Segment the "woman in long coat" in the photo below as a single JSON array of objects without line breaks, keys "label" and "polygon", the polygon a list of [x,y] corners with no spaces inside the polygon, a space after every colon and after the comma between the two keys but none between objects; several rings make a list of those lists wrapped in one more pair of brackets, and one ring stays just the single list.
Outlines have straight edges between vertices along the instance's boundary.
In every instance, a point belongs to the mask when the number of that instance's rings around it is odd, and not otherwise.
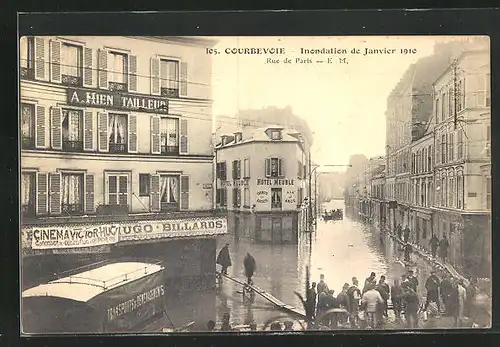
[{"label": "woman in long coat", "polygon": [[227,275],[227,270],[232,264],[230,256],[228,247],[229,245],[227,242],[222,249],[220,251],[218,255],[216,263],[220,265],[221,265],[222,269],[221,268],[221,273]]}]

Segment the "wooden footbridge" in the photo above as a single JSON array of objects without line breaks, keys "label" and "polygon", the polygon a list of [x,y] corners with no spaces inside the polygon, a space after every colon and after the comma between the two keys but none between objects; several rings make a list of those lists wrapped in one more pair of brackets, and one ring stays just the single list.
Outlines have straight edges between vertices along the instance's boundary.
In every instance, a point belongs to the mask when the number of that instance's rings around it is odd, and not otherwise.
[{"label": "wooden footbridge", "polygon": [[218,278],[225,278],[234,282],[242,286],[243,289],[248,288],[256,294],[260,296],[275,306],[279,309],[283,311],[299,317],[300,318],[305,319],[307,315],[303,311],[292,306],[284,303],[269,293],[262,289],[254,285],[250,285],[246,283],[246,281],[235,278],[228,275],[217,272]]}]

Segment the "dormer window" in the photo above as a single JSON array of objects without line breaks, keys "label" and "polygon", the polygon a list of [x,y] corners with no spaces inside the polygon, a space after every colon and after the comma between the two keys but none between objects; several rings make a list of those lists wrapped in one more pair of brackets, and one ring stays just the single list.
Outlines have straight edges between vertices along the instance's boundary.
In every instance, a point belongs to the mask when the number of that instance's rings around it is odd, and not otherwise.
[{"label": "dormer window", "polygon": [[235,135],[235,143],[238,143],[242,141],[242,133],[240,132],[236,132]]},{"label": "dormer window", "polygon": [[281,138],[281,130],[274,129],[276,130],[271,130],[271,139],[274,140],[281,140],[282,136]]},{"label": "dormer window", "polygon": [[228,141],[227,140],[227,136],[222,136],[221,139],[221,146],[225,146],[226,145]]}]

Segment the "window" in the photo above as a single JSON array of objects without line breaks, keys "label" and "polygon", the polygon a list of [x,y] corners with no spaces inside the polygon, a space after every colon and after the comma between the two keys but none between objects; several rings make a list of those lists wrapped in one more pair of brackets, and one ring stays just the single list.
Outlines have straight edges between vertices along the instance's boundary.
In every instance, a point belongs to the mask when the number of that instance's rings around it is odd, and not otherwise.
[{"label": "window", "polygon": [[415,153],[412,153],[412,164],[411,171],[413,174],[416,173],[415,170],[415,166],[416,158]]},{"label": "window", "polygon": [[35,211],[35,202],[36,196],[35,181],[36,183],[35,177],[35,173],[22,173],[21,180],[21,211],[23,215],[34,215]]},{"label": "window", "polygon": [[491,210],[491,177],[486,177],[486,208],[489,210]]},{"label": "window", "polygon": [[464,182],[463,173],[460,171],[458,171],[457,174],[457,208],[462,209],[464,208],[463,201],[464,203]]},{"label": "window", "polygon": [[247,187],[245,187],[244,190],[244,207],[249,208],[250,206],[250,189]]},{"label": "window", "polygon": [[32,78],[34,77],[34,37],[22,37],[20,40],[20,69],[21,77]]},{"label": "window", "polygon": [[436,140],[435,155],[435,160],[436,164],[440,164],[441,162],[441,142],[438,136]]},{"label": "window", "polygon": [[82,174],[62,173],[62,194],[61,201],[62,213],[71,215],[74,214],[79,214],[83,213],[83,191],[84,193],[83,181],[84,175]]},{"label": "window", "polygon": [[161,153],[167,155],[179,155],[179,138],[178,134],[179,130],[179,120],[176,118],[167,118],[163,117],[165,118],[161,118],[160,128],[161,136]]},{"label": "window", "polygon": [[237,208],[241,206],[241,189],[237,187],[236,187],[234,188],[233,189],[233,207]]},{"label": "window", "polygon": [[277,209],[281,209],[282,207],[282,188],[272,188],[271,191],[271,208]]},{"label": "window", "polygon": [[249,158],[245,158],[244,161],[244,168],[243,166],[244,171],[243,178],[250,178],[250,160]]},{"label": "window", "polygon": [[441,116],[440,120],[443,121],[447,118],[448,114],[448,101],[449,103],[448,95],[445,91],[442,95],[443,102],[442,103]]},{"label": "window", "polygon": [[225,181],[226,179],[227,181],[227,167],[226,162],[218,162],[216,168],[217,173],[217,178],[218,178]]},{"label": "window", "polygon": [[63,116],[62,125],[62,145],[63,150],[70,151],[83,151],[83,131],[82,120],[83,116],[82,111],[76,110],[71,110],[63,109],[62,112]]},{"label": "window", "polygon": [[113,205],[128,206],[128,198],[129,182],[128,175],[124,174],[109,174],[108,177],[108,204]]},{"label": "window", "polygon": [[108,123],[109,145],[109,153],[127,153],[127,140],[128,136],[127,121],[127,115],[121,114],[115,114],[109,113]]},{"label": "window", "polygon": [[167,175],[160,175],[160,195],[161,209],[162,211],[169,210],[179,210],[179,199],[180,195],[179,190],[179,176]]},{"label": "window", "polygon": [[238,143],[242,141],[242,133],[238,132],[236,133],[235,134],[235,143]]},{"label": "window", "polygon": [[441,163],[446,163],[447,148],[446,135],[442,135],[441,144]]},{"label": "window", "polygon": [[108,75],[109,89],[123,91],[127,90],[128,78],[128,55],[123,53],[116,52],[108,52],[108,62],[107,60],[108,68]]},{"label": "window", "polygon": [[446,175],[445,177],[443,173],[443,177],[441,179],[441,198],[442,206],[447,206],[447,180]]},{"label": "window", "polygon": [[226,207],[227,205],[227,189],[225,188],[218,188],[216,192],[216,203],[221,207]]},{"label": "window", "polygon": [[142,197],[149,197],[150,193],[150,175],[148,174],[139,174],[139,196]]},{"label": "window", "polygon": [[240,179],[241,177],[241,161],[239,160],[234,160],[232,165],[232,178],[235,179]]},{"label": "window", "polygon": [[35,138],[34,134],[35,124],[35,105],[22,103],[21,106],[21,131],[22,149],[29,149],[33,148],[35,144],[34,140]]},{"label": "window", "polygon": [[279,130],[272,130],[271,133],[271,139],[274,140],[280,140],[281,138],[281,131]]},{"label": "window", "polygon": [[432,171],[432,146],[429,146],[427,150],[427,172]]},{"label": "window", "polygon": [[465,95],[466,97],[465,88],[465,81],[466,80],[462,79],[458,81],[457,86],[457,111],[459,112],[465,109]]},{"label": "window", "polygon": [[457,159],[462,159],[464,156],[464,145],[463,136],[463,132],[462,130],[458,130],[457,137]]},{"label": "window", "polygon": [[455,95],[455,91],[452,85],[451,87],[450,85],[449,89],[447,106],[448,106],[447,112],[447,116],[449,117],[454,115]]},{"label": "window", "polygon": [[82,78],[83,72],[83,50],[81,46],[73,45],[66,43],[62,43],[61,48],[61,71],[62,83],[74,86],[81,86],[83,82]]},{"label": "window", "polygon": [[454,161],[454,133],[450,133],[449,135],[448,133],[448,162],[450,162]]},{"label": "window", "polygon": [[160,62],[160,81],[161,95],[169,97],[179,97],[179,61],[173,60],[166,60],[162,59]]},{"label": "window", "polygon": [[486,148],[485,152],[486,156],[490,157],[491,155],[491,127],[489,124],[486,128]]},{"label": "window", "polygon": [[441,107],[440,100],[438,97],[435,101],[436,118],[437,122],[439,122],[441,118],[442,111]]},{"label": "window", "polygon": [[281,177],[284,175],[283,172],[283,163],[282,158],[267,158],[266,161],[266,177]]}]

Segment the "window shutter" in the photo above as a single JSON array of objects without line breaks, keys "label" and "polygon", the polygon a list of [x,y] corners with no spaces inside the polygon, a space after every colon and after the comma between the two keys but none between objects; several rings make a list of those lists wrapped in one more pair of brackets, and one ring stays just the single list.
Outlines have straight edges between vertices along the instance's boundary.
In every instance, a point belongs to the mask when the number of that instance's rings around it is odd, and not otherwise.
[{"label": "window shutter", "polygon": [[150,205],[151,211],[155,212],[159,212],[161,210],[160,195],[160,175],[151,175],[150,178]]},{"label": "window shutter", "polygon": [[137,56],[133,55],[129,55],[129,81],[128,85],[129,91],[137,91]]},{"label": "window shutter", "polygon": [[61,108],[57,107],[51,107],[50,112],[51,110],[51,127],[52,131],[51,138],[51,147],[54,149],[62,149],[62,112]]},{"label": "window shutter", "polygon": [[216,203],[217,205],[221,205],[221,201],[222,195],[221,197],[222,189],[217,188],[219,189],[216,189]]},{"label": "window shutter", "polygon": [[98,114],[99,132],[99,139],[98,143],[99,151],[104,152],[109,152],[108,123],[108,114],[104,112],[99,112]]},{"label": "window shutter", "polygon": [[46,215],[48,211],[48,174],[46,173],[36,172],[36,188],[37,192],[36,201],[36,215]]},{"label": "window shutter", "polygon": [[106,50],[102,49],[101,48],[98,52],[98,62],[99,88],[104,89],[108,89],[108,70],[107,72],[108,66],[107,68],[108,53]]},{"label": "window shutter", "polygon": [[88,213],[93,213],[95,212],[94,191],[94,175],[89,174],[85,174],[85,212]]},{"label": "window shutter", "polygon": [[227,180],[227,164],[225,160],[221,165],[222,165],[223,172],[222,177],[223,180]]},{"label": "window shutter", "polygon": [[154,154],[160,154],[161,152],[160,123],[160,116],[155,115],[151,115],[151,153]]},{"label": "window shutter", "polygon": [[83,132],[84,146],[84,150],[88,151],[92,151],[93,149],[93,112],[91,111],[86,110],[84,111],[83,124]]},{"label": "window shutter", "polygon": [[156,57],[152,57],[151,60],[151,94],[154,95],[160,95],[160,59]]},{"label": "window shutter", "polygon": [[265,165],[265,175],[266,177],[270,177],[271,175],[271,158],[266,158]]},{"label": "window shutter", "polygon": [[250,168],[250,158],[247,158],[247,173],[246,171],[247,175],[247,178],[251,177]]},{"label": "window shutter", "polygon": [[36,105],[36,118],[35,141],[35,147],[38,148],[46,148],[46,113],[45,115],[46,110],[45,106]]},{"label": "window shutter", "polygon": [[180,122],[180,148],[179,150],[180,154],[188,154],[188,124],[187,119],[181,119]]},{"label": "window shutter", "polygon": [[45,67],[46,63],[45,46],[45,42],[44,38],[40,37],[35,37],[34,53],[35,57],[35,78],[38,79],[42,79],[42,80],[46,79],[46,69]]},{"label": "window shutter", "polygon": [[282,158],[278,158],[278,176],[284,176],[283,164],[283,160]]},{"label": "window shutter", "polygon": [[92,87],[93,85],[93,52],[91,48],[85,47],[84,46],[84,51],[83,66],[84,70],[83,73],[83,85],[87,87]]},{"label": "window shutter", "polygon": [[241,177],[241,160],[238,160],[237,163],[237,179],[240,179]]},{"label": "window shutter", "polygon": [[240,188],[236,188],[237,205],[238,207],[241,206],[241,190]]},{"label": "window shutter", "polygon": [[188,83],[187,78],[187,62],[181,62],[180,65],[180,95],[183,96],[187,96],[187,87]]},{"label": "window shutter", "polygon": [[181,177],[180,175],[181,200],[181,204],[180,206],[181,210],[188,210],[189,208],[189,176],[183,175]]},{"label": "window shutter", "polygon": [[136,153],[138,152],[137,145],[137,115],[133,114],[129,114],[128,119],[128,152],[131,153]]},{"label": "window shutter", "polygon": [[59,41],[51,40],[50,43],[50,63],[51,61],[50,69],[51,73],[50,76],[50,80],[53,82],[61,82],[61,44]]},{"label": "window shutter", "polygon": [[61,174],[59,173],[50,173],[50,214],[61,214]]}]

